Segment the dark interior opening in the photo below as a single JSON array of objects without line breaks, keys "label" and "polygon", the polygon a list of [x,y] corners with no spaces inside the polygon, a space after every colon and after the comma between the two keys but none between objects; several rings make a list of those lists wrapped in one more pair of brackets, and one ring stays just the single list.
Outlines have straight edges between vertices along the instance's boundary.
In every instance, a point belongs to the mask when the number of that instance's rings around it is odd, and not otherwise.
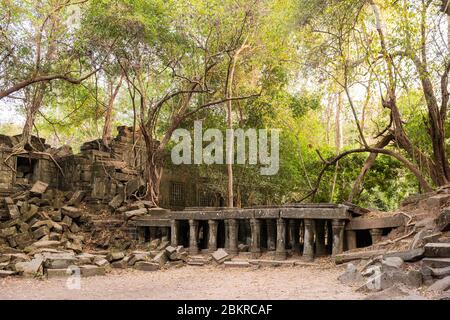
[{"label": "dark interior opening", "polygon": [[261,249],[266,250],[267,250],[267,225],[266,220],[261,220],[260,239],[260,245]]},{"label": "dark interior opening", "polygon": [[189,222],[186,220],[180,220],[179,223],[179,245],[181,245],[186,248],[189,247]]},{"label": "dark interior opening", "polygon": [[392,230],[392,228],[383,228],[382,231],[382,236],[387,236]]},{"label": "dark interior opening", "polygon": [[27,157],[17,157],[16,183],[20,183],[29,184],[33,182],[36,169],[38,164],[38,160]]},{"label": "dark interior opening", "polygon": [[199,220],[198,231],[198,247],[200,250],[209,248],[208,247],[208,238],[209,228],[208,221],[206,220],[201,220],[200,222]]},{"label": "dark interior opening", "polygon": [[220,248],[225,248],[225,224],[223,220],[219,220],[218,222],[217,233],[217,247]]},{"label": "dark interior opening", "polygon": [[369,230],[357,230],[356,233],[357,244],[357,248],[366,247],[372,245],[372,239]]}]

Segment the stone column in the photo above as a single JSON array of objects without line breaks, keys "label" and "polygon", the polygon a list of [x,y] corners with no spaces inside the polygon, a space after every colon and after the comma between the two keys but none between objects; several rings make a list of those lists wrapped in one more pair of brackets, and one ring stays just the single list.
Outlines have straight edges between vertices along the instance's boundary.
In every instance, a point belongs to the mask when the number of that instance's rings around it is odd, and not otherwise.
[{"label": "stone column", "polygon": [[257,219],[252,219],[250,220],[251,228],[251,255],[253,259],[259,258],[261,254],[261,250],[260,246],[261,240],[261,221]]},{"label": "stone column", "polygon": [[179,221],[175,220],[171,220],[171,245],[175,247],[178,246],[179,242]]},{"label": "stone column", "polygon": [[229,250],[229,235],[230,231],[229,224],[229,220],[224,220],[225,237],[224,242],[224,248],[227,250]]},{"label": "stone column", "polygon": [[230,219],[229,222],[229,253],[232,254],[237,254],[238,252],[238,221],[235,219]]},{"label": "stone column", "polygon": [[157,232],[157,227],[149,227],[149,232],[150,234],[149,238],[150,236],[150,241],[154,240],[155,238],[156,240]]},{"label": "stone column", "polygon": [[194,255],[199,253],[198,242],[198,221],[194,220],[189,220],[189,224],[190,228],[189,233],[189,253],[193,255]]},{"label": "stone column", "polygon": [[218,221],[214,220],[209,220],[208,223],[209,227],[208,236],[208,250],[211,254],[212,253],[217,250],[217,237]]},{"label": "stone column", "polygon": [[276,253],[275,255],[277,259],[282,260],[286,259],[286,222],[284,219],[280,218],[278,219],[277,220],[277,238]]},{"label": "stone column", "polygon": [[294,219],[290,219],[288,223],[289,235],[289,243],[292,250],[292,251],[299,252],[299,234],[298,221]]},{"label": "stone column", "polygon": [[148,227],[137,227],[137,233],[138,243],[142,244],[145,243],[145,239],[146,229]]},{"label": "stone column", "polygon": [[307,260],[313,260],[314,258],[314,234],[315,224],[313,219],[304,219],[304,238],[303,257]]},{"label": "stone column", "polygon": [[345,221],[343,220],[339,220],[336,219],[332,220],[332,234],[333,238],[332,253],[333,256],[337,254],[339,254],[343,252],[344,233],[344,229]]},{"label": "stone column", "polygon": [[356,249],[357,247],[356,231],[352,230],[345,230],[347,246],[348,251],[349,250]]},{"label": "stone column", "polygon": [[381,229],[371,229],[370,232],[372,240],[372,244],[376,244],[374,243],[381,241],[382,235],[383,230]]},{"label": "stone column", "polygon": [[272,219],[268,219],[266,220],[267,234],[267,249],[270,251],[274,251],[276,248],[276,225],[274,220]]},{"label": "stone column", "polygon": [[321,220],[319,219],[315,221],[315,229],[316,234],[315,245],[316,251],[315,249],[316,255],[317,256],[322,256],[326,255],[325,236],[325,220]]},{"label": "stone column", "polygon": [[169,229],[171,228],[167,227],[162,227],[160,228],[161,232],[161,241],[168,241],[169,239]]}]

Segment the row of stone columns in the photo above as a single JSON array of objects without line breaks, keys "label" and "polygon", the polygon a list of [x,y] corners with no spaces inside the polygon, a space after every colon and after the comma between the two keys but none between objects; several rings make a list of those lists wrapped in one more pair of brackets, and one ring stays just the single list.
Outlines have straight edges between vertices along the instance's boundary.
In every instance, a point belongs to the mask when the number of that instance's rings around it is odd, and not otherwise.
[{"label": "row of stone columns", "polygon": [[[273,220],[269,219],[266,220],[267,234],[267,247],[270,251],[275,250],[275,255],[277,259],[286,259],[286,236],[288,230],[290,235],[290,244],[293,250],[299,250],[299,222],[293,219],[289,220],[288,229],[286,227],[286,219],[276,219],[276,227]],[[303,219],[304,232],[303,255],[305,259],[310,260],[314,259],[314,255],[320,256],[326,254],[325,239],[325,220]],[[238,221],[235,219],[224,219],[225,227],[225,247],[230,254],[238,254]],[[259,257],[261,253],[261,220],[257,219],[250,219],[251,231],[251,244],[250,251],[253,258]],[[344,236],[344,220],[332,220],[332,230],[333,234],[332,255],[343,252]],[[190,254],[199,254],[198,241],[198,234],[199,220],[189,220],[189,250]],[[208,236],[208,251],[213,252],[217,250],[217,242],[218,220],[208,220],[209,229]],[[171,220],[171,244],[176,247],[179,243],[179,221]]]}]

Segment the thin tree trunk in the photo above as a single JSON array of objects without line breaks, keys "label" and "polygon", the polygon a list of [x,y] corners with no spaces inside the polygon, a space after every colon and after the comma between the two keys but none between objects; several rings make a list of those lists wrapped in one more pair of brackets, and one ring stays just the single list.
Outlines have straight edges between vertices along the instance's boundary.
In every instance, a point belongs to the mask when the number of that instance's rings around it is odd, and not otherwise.
[{"label": "thin tree trunk", "polygon": [[116,87],[113,90],[113,81],[111,81],[111,84],[110,97],[107,105],[105,117],[105,121],[102,138],[103,145],[108,148],[109,148],[112,137],[113,112],[113,108],[115,100],[118,94],[123,81],[124,75],[122,74]]}]

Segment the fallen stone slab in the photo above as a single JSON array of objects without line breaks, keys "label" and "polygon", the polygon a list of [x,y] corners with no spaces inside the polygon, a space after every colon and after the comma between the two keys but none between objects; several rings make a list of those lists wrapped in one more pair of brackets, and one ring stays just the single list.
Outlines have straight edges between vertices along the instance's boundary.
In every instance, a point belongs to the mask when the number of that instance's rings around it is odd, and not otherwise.
[{"label": "fallen stone slab", "polygon": [[230,259],[231,259],[231,257],[224,249],[220,248],[211,254],[212,257],[216,263],[220,264],[224,262],[225,260]]},{"label": "fallen stone slab", "polygon": [[44,264],[45,268],[50,269],[64,269],[76,264],[77,260],[74,256],[67,255],[61,254],[56,254],[58,255],[53,255],[48,257],[47,256]]},{"label": "fallen stone slab", "polygon": [[37,181],[33,186],[30,191],[31,194],[34,194],[41,195],[46,192],[47,189],[49,185],[48,184],[41,181]]},{"label": "fallen stone slab", "polygon": [[335,256],[335,262],[336,264],[340,264],[356,260],[366,260],[376,256],[385,254],[387,250],[369,250],[371,251],[351,252],[339,254]]},{"label": "fallen stone slab", "polygon": [[104,267],[100,267],[96,265],[82,265],[84,266],[80,266],[81,276],[84,277],[101,276],[106,274],[106,271]]},{"label": "fallen stone slab", "polygon": [[134,266],[134,267],[136,270],[145,271],[156,271],[160,269],[160,265],[156,263],[151,262],[139,261]]},{"label": "fallen stone slab", "polygon": [[81,243],[67,241],[65,245],[65,248],[72,250],[77,253],[81,253],[82,251],[82,247]]},{"label": "fallen stone slab", "polygon": [[17,272],[9,270],[0,270],[0,278],[4,278],[15,275]]},{"label": "fallen stone slab", "polygon": [[68,277],[72,275],[73,273],[73,269],[65,268],[61,269],[46,269],[47,278],[50,279],[55,278]]},{"label": "fallen stone slab", "polygon": [[16,227],[10,227],[8,228],[0,229],[0,237],[6,238],[9,237],[13,236],[18,233]]},{"label": "fallen stone slab", "polygon": [[338,280],[342,283],[348,285],[359,285],[364,284],[365,280],[360,273],[356,267],[356,266],[351,263],[350,262],[347,266],[346,270],[343,274],[338,277]]},{"label": "fallen stone slab", "polygon": [[191,266],[204,266],[205,264],[205,262],[203,261],[198,261],[192,260],[194,261],[187,261],[187,264]]},{"label": "fallen stone slab", "polygon": [[167,246],[165,249],[167,253],[169,256],[177,251],[177,248],[173,246]]},{"label": "fallen stone slab", "polygon": [[422,264],[432,268],[439,268],[450,267],[450,258],[425,258],[421,260]]},{"label": "fallen stone slab", "polygon": [[445,208],[443,211],[436,220],[436,223],[439,229],[439,230],[444,232],[446,231],[450,231],[450,207]]},{"label": "fallen stone slab", "polygon": [[170,241],[164,240],[159,244],[159,245],[156,250],[161,251],[159,250],[164,250],[170,245]]},{"label": "fallen stone slab", "polygon": [[45,236],[49,235],[50,233],[50,229],[45,225],[33,231],[33,237],[38,240]]},{"label": "fallen stone slab", "polygon": [[295,261],[278,260],[258,259],[249,259],[248,261],[250,264],[257,265],[265,267],[272,267],[287,266],[291,267],[295,266]]},{"label": "fallen stone slab", "polygon": [[7,206],[10,218],[12,219],[16,219],[20,217],[20,212],[17,206],[13,204]]},{"label": "fallen stone slab", "polygon": [[430,272],[431,275],[438,278],[443,278],[449,276],[450,276],[450,267],[445,267],[443,268],[429,268]]},{"label": "fallen stone slab", "polygon": [[80,204],[83,199],[85,195],[85,192],[79,190],[75,192],[70,199],[67,204],[69,206],[76,206],[80,205]]},{"label": "fallen stone slab", "polygon": [[224,264],[225,267],[238,268],[242,268],[251,267],[252,265],[247,261],[225,261]]},{"label": "fallen stone slab", "polygon": [[132,253],[128,262],[128,265],[131,266],[135,265],[137,262],[142,261],[148,261],[149,259],[149,254],[145,252],[134,252],[136,253]]},{"label": "fallen stone slab", "polygon": [[431,292],[432,291],[438,292],[442,292],[447,290],[450,289],[450,276],[449,276],[442,279],[438,280],[429,287],[428,287],[427,291]]},{"label": "fallen stone slab", "polygon": [[387,257],[381,261],[382,266],[382,270],[385,271],[397,270],[401,268],[401,267],[404,263],[403,259],[402,259],[399,257]]},{"label": "fallen stone slab", "polygon": [[428,198],[426,201],[427,206],[430,210],[435,211],[439,211],[441,206],[445,205],[449,200],[450,202],[450,194],[439,194]]},{"label": "fallen stone slab", "polygon": [[146,215],[148,212],[149,211],[145,208],[143,208],[136,210],[128,211],[124,213],[125,218],[128,220],[136,216]]},{"label": "fallen stone slab", "polygon": [[104,267],[108,265],[109,265],[108,259],[107,261],[105,258],[97,257],[95,257],[93,261],[94,264],[98,266]]},{"label": "fallen stone slab", "polygon": [[61,210],[62,214],[69,217],[73,219],[79,218],[81,215],[81,209],[76,208],[76,207],[69,206],[65,206],[61,208]]},{"label": "fallen stone slab", "polygon": [[391,287],[397,283],[400,283],[407,286],[407,287],[416,288],[420,287],[422,284],[422,275],[420,271],[412,270],[407,272],[399,271],[383,272],[380,277],[380,287],[379,289],[383,290],[387,288]]},{"label": "fallen stone slab", "polygon": [[110,262],[117,261],[123,259],[125,257],[125,253],[120,251],[112,251],[111,253],[110,251],[106,257],[106,259]]},{"label": "fallen stone slab", "polygon": [[445,258],[450,258],[450,243],[429,243],[424,246],[425,253],[424,251],[425,258],[426,257],[432,258],[436,257]]},{"label": "fallen stone slab", "polygon": [[161,267],[168,261],[168,257],[166,252],[164,251],[162,251],[156,255],[152,260],[152,262],[156,263]]},{"label": "fallen stone slab", "polygon": [[124,201],[124,196],[123,194],[119,194],[114,197],[113,198],[108,204],[112,209],[117,209],[121,206]]},{"label": "fallen stone slab", "polygon": [[95,257],[94,255],[87,253],[81,253],[76,256],[77,262],[77,264],[82,265],[87,265],[92,264]]},{"label": "fallen stone slab", "polygon": [[81,229],[75,222],[71,222],[73,223],[71,224],[69,229],[70,229],[71,232],[76,234],[77,233],[81,231]]},{"label": "fallen stone slab", "polygon": [[23,275],[28,276],[38,276],[43,274],[43,265],[44,259],[41,257],[37,257],[28,262],[19,262],[15,264],[15,269],[17,272],[21,272]]},{"label": "fallen stone slab", "polygon": [[30,247],[35,249],[44,248],[55,248],[61,245],[61,242],[59,241],[45,240],[47,241],[39,240],[41,241],[34,242]]},{"label": "fallen stone slab", "polygon": [[72,220],[73,222],[72,218],[66,215],[65,215],[61,222],[63,224],[67,226],[68,227],[70,227],[72,224]]},{"label": "fallen stone slab", "polygon": [[418,248],[416,249],[407,250],[405,251],[389,252],[384,255],[384,258],[395,257],[401,258],[403,261],[408,262],[415,262],[421,260],[424,256],[424,249],[422,248]]}]

